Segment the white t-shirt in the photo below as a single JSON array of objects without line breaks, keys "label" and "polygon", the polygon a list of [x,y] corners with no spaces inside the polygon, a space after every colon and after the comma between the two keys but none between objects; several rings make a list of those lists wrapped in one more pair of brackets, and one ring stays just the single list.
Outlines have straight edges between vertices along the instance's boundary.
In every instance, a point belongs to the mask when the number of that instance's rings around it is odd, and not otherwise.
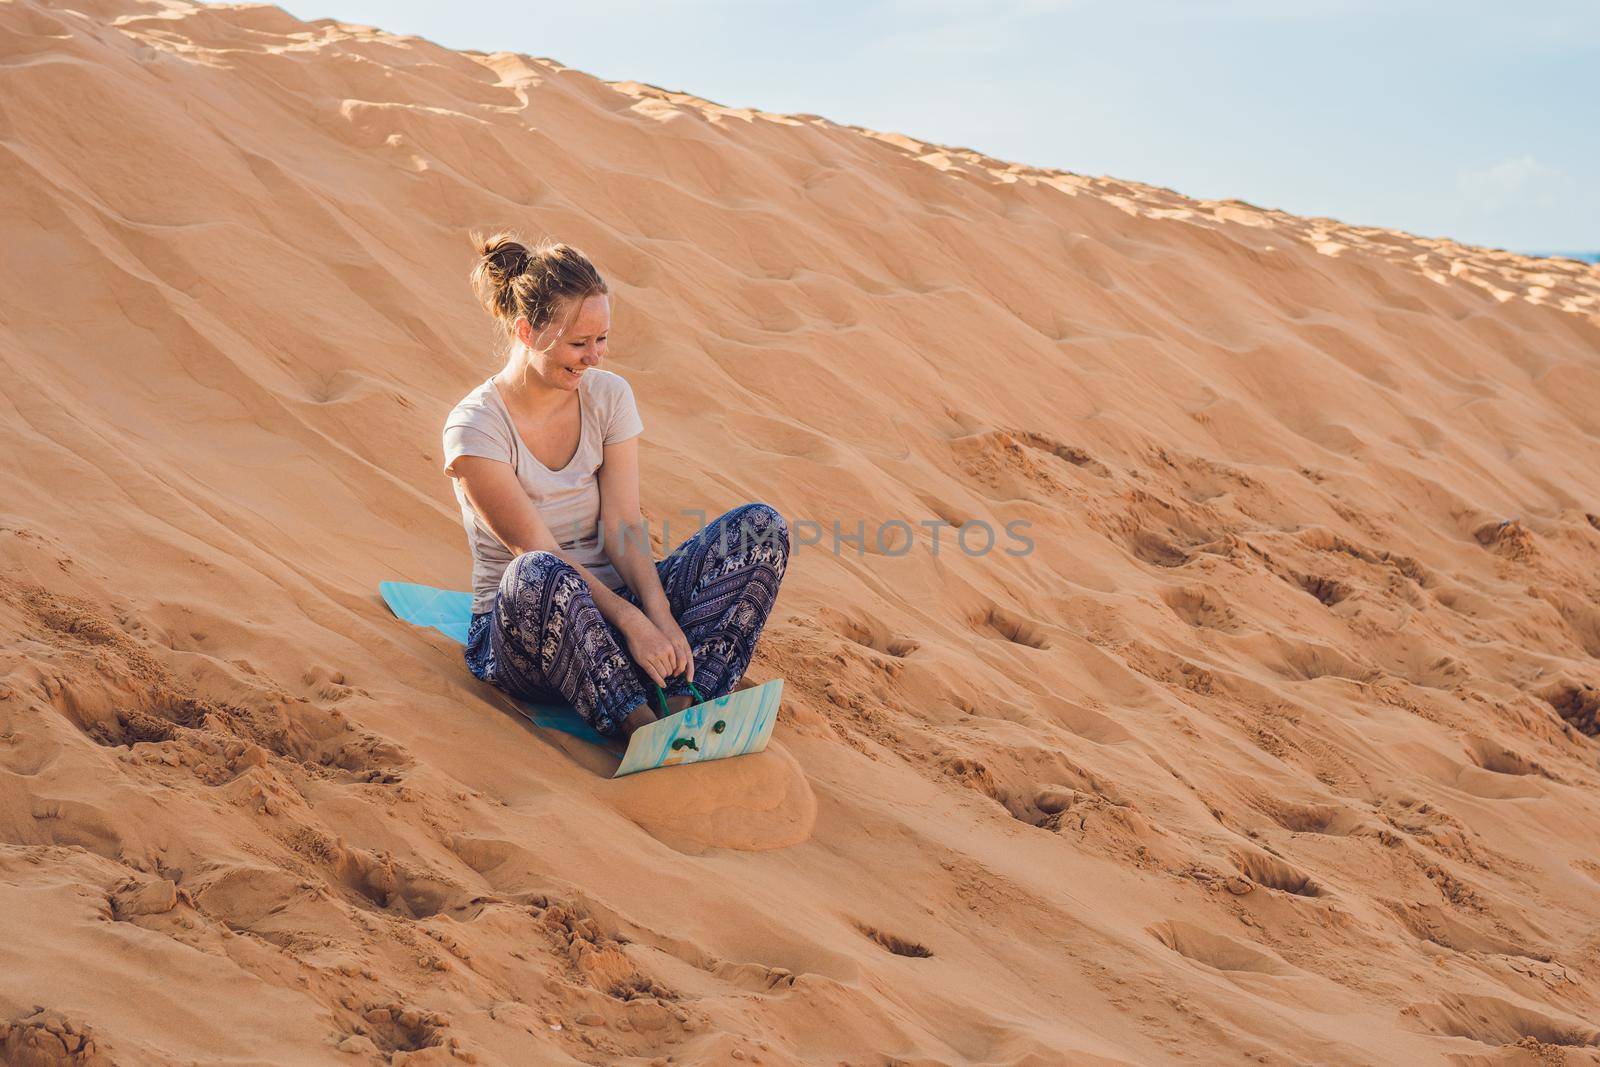
[{"label": "white t-shirt", "polygon": [[513,556],[479,518],[467,497],[462,482],[451,469],[455,459],[466,454],[508,462],[559,545],[616,592],[626,584],[605,556],[599,533],[600,494],[596,475],[603,459],[603,446],[638,435],[643,428],[630,385],[619,374],[592,367],[579,379],[580,443],[570,462],[558,470],[550,470],[531,453],[517,431],[491,376],[471,391],[448,414],[443,433],[444,473],[449,474],[460,506],[472,556],[473,613],[491,610],[501,578]]}]

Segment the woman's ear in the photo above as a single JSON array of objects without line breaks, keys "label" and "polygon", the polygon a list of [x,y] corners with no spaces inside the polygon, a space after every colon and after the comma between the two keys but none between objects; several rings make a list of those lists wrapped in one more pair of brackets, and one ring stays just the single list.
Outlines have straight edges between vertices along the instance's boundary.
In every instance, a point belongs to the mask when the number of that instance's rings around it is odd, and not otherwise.
[{"label": "woman's ear", "polygon": [[517,340],[524,345],[531,348],[533,343],[533,336],[531,325],[526,317],[519,315],[514,324],[514,334]]}]

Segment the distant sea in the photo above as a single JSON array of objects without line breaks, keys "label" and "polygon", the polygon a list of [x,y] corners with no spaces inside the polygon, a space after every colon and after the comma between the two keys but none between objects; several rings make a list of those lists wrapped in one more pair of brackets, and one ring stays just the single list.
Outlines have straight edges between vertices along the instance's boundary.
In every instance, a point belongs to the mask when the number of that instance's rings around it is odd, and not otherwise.
[{"label": "distant sea", "polygon": [[1593,263],[1600,263],[1600,252],[1564,252],[1536,251],[1524,254],[1537,257],[1563,257]]}]

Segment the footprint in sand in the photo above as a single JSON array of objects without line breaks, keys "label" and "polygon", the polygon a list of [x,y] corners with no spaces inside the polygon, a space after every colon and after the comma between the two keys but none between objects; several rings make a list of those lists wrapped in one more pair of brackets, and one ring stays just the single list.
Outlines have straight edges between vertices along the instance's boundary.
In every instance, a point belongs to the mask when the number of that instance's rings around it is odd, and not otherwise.
[{"label": "footprint in sand", "polygon": [[1021,615],[1009,611],[993,603],[989,603],[967,614],[967,623],[973,630],[985,636],[1002,639],[1016,644],[1036,649],[1046,649],[1051,646],[1043,631],[1042,625]]},{"label": "footprint in sand", "polygon": [[[436,1012],[426,1011],[395,1002],[369,1004],[361,1010],[358,1017],[348,1020],[349,1034],[339,1046],[343,1051],[362,1051],[367,1047],[360,1038],[371,1044],[377,1053],[388,1056],[398,1053],[411,1053],[430,1048],[449,1050],[453,1042],[446,1032],[449,1026],[448,1018]],[[346,1041],[353,1047],[346,1048]]]},{"label": "footprint in sand", "polygon": [[1308,833],[1329,836],[1352,836],[1373,825],[1358,810],[1342,805],[1291,802],[1286,800],[1264,799],[1261,805],[1268,816],[1282,828],[1293,833]]},{"label": "footprint in sand", "polygon": [[1332,607],[1347,599],[1354,591],[1349,585],[1327,576],[1290,572],[1283,577],[1326,607]]},{"label": "footprint in sand", "polygon": [[1401,1015],[1413,1021],[1420,1029],[1441,1035],[1464,1038],[1491,1046],[1517,1045],[1529,1036],[1544,1044],[1568,1048],[1588,1048],[1600,1046],[1600,1031],[1594,1025],[1576,1018],[1561,1016],[1495,996],[1464,994],[1449,994],[1434,1002],[1409,1005],[1401,1010]]},{"label": "footprint in sand", "polygon": [[1264,852],[1252,850],[1238,850],[1233,855],[1233,862],[1241,874],[1255,884],[1297,896],[1308,897],[1320,897],[1326,895],[1324,890],[1308,875],[1283,860]]},{"label": "footprint in sand", "polygon": [[848,613],[827,607],[818,610],[816,617],[827,629],[861,646],[883,654],[899,658],[908,656],[921,646],[915,639],[894,634],[890,628],[880,620],[866,613],[853,610]]},{"label": "footprint in sand", "polygon": [[1267,975],[1285,975],[1294,973],[1294,968],[1278,957],[1258,947],[1190,923],[1170,919],[1150,927],[1147,932],[1168,948],[1193,962],[1225,972],[1239,972]]},{"label": "footprint in sand", "polygon": [[1204,585],[1197,584],[1188,586],[1164,589],[1160,594],[1162,601],[1182,620],[1194,628],[1214,630],[1223,633],[1237,633],[1242,627],[1237,617],[1223,596],[1217,590]]},{"label": "footprint in sand", "polygon": [[896,935],[867,924],[857,923],[857,929],[867,938],[888,951],[898,956],[913,958],[931,958],[935,954],[919,942]]},{"label": "footprint in sand", "polygon": [[1137,558],[1146,563],[1165,568],[1175,568],[1182,567],[1190,561],[1191,556],[1166,538],[1151,530],[1139,530],[1123,539],[1124,546]]}]

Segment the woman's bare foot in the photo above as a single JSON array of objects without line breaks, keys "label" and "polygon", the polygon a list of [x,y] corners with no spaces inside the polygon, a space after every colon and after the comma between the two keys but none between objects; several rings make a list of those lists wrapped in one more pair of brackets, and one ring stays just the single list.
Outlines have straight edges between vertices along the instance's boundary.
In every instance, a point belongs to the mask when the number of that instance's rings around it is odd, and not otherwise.
[{"label": "woman's bare foot", "polygon": [[631,736],[636,730],[657,720],[655,713],[645,704],[640,704],[632,710],[622,722],[617,734],[606,739],[607,747],[615,754],[620,757],[625,755]]},{"label": "woman's bare foot", "polygon": [[667,697],[667,709],[669,714],[673,714],[681,711],[689,707],[695,702],[691,694],[681,694]]}]

